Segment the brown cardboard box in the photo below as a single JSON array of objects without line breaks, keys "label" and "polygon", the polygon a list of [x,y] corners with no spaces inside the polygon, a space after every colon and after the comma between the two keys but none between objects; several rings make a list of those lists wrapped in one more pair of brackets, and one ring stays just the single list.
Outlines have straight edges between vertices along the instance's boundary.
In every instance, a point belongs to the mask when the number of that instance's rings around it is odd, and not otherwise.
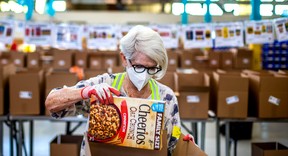
[{"label": "brown cardboard box", "polygon": [[207,156],[207,154],[200,149],[196,144],[191,141],[183,141],[184,136],[182,133],[181,135],[178,142],[177,141],[176,149],[174,151],[173,156]]},{"label": "brown cardboard box", "polygon": [[209,67],[215,69],[219,68],[220,66],[220,52],[216,51],[210,51],[209,54]]},{"label": "brown cardboard box", "polygon": [[81,144],[83,140],[83,136],[75,136],[63,135],[59,135],[51,141],[50,146],[50,156],[61,156],[65,155],[70,156],[79,156],[80,154]]},{"label": "brown cardboard box", "polygon": [[40,60],[40,53],[36,52],[32,52],[34,53],[28,53],[27,56],[27,68],[31,69],[34,68],[39,68],[41,67]]},{"label": "brown cardboard box", "polygon": [[77,78],[76,74],[67,72],[51,72],[53,73],[48,73],[46,76],[46,82],[45,89],[46,87],[45,98],[49,94],[51,90],[58,87],[62,88],[64,85],[67,86],[72,86],[76,84],[77,82]]},{"label": "brown cardboard box", "polygon": [[178,53],[175,51],[167,51],[168,59],[168,67],[167,71],[176,71],[176,70],[178,67],[178,61],[179,63],[178,58]]},{"label": "brown cardboard box", "polygon": [[86,69],[88,66],[88,53],[86,52],[75,52],[75,57],[74,61],[75,59],[74,65],[75,65],[84,69]]},{"label": "brown cardboard box", "polygon": [[144,149],[132,148],[110,144],[100,143],[96,142],[92,142],[88,141],[87,135],[86,133],[84,134],[85,140],[85,148],[86,156],[95,156],[93,155],[102,156],[127,156],[166,156],[168,155],[167,150],[167,138],[163,136],[167,136],[167,133],[163,132],[162,138],[163,145],[161,150],[150,150]]},{"label": "brown cardboard box", "polygon": [[9,105],[9,76],[16,73],[16,69],[14,64],[8,64],[6,65],[0,65],[0,115],[2,115],[8,113]]},{"label": "brown cardboard box", "polygon": [[94,53],[89,53],[89,58],[88,56],[89,60],[89,69],[93,69],[102,70],[104,68],[103,61],[103,53],[101,52],[92,52]]},{"label": "brown cardboard box", "polygon": [[207,69],[209,66],[209,58],[206,56],[196,56],[194,62],[193,63],[193,67],[197,69]]},{"label": "brown cardboard box", "polygon": [[104,70],[87,69],[84,71],[84,78],[87,79],[94,77],[98,76],[96,75],[100,75],[106,73],[108,72]]},{"label": "brown cardboard box", "polygon": [[188,74],[178,73],[178,77],[179,95],[178,99],[180,116],[181,119],[203,119],[208,118],[209,94],[209,89],[210,91],[209,84],[209,77],[208,75],[204,73],[200,73]]},{"label": "brown cardboard box", "polygon": [[251,50],[242,48],[243,49],[239,48],[238,50],[234,51],[233,50],[234,58],[234,68],[239,69],[251,69],[252,67],[252,54],[253,52]]},{"label": "brown cardboard box", "polygon": [[224,118],[245,118],[247,117],[248,109],[248,86],[249,82],[247,77],[243,74],[231,74],[227,73],[225,74],[221,74],[214,72],[213,75],[213,84],[214,82],[213,88],[214,86],[212,93],[213,91],[212,97],[213,95],[213,102],[216,102],[216,108],[214,108],[216,113],[217,117]]},{"label": "brown cardboard box", "polygon": [[18,52],[11,52],[11,62],[13,62],[16,67],[20,67],[21,68],[25,67],[25,61],[26,53]]},{"label": "brown cardboard box", "polygon": [[72,65],[72,63],[73,53],[68,51],[55,51],[53,54],[53,68],[59,70],[65,70],[69,69]]},{"label": "brown cardboard box", "polygon": [[10,114],[15,115],[39,115],[44,110],[43,91],[43,70],[38,70],[34,71],[30,71],[20,72],[10,76],[9,82],[10,92]]},{"label": "brown cardboard box", "polygon": [[262,143],[253,143],[251,144],[252,152],[252,156],[287,156],[288,154],[288,147],[285,146],[280,143],[276,142],[264,142]]},{"label": "brown cardboard box", "polygon": [[180,53],[180,64],[181,68],[192,68],[193,66],[193,61],[195,58],[195,54],[192,52],[188,51],[184,51]]},{"label": "brown cardboard box", "polygon": [[11,61],[10,59],[11,55],[10,57],[10,52],[2,52],[0,56],[0,65],[5,65],[10,63]]},{"label": "brown cardboard box", "polygon": [[288,77],[283,75],[282,76],[269,74],[264,74],[260,75],[250,74],[249,77],[249,111],[249,115],[252,116],[256,116],[260,118],[287,118],[288,116]]},{"label": "brown cardboard box", "polygon": [[176,91],[176,83],[175,79],[176,73],[174,72],[166,72],[165,76],[160,80],[158,81],[163,84],[164,84],[169,87],[174,91]]},{"label": "brown cardboard box", "polygon": [[108,68],[108,73],[120,73],[125,72],[125,68],[122,66],[113,66],[115,67]]},{"label": "brown cardboard box", "polygon": [[221,52],[221,56],[220,61],[221,59],[220,67],[223,69],[232,69],[233,67],[233,63],[234,65],[233,60],[233,53],[232,53],[229,51],[223,51]]},{"label": "brown cardboard box", "polygon": [[106,69],[110,67],[118,66],[118,56],[119,54],[117,52],[113,51],[106,51],[108,52],[103,52],[103,57],[104,69]]}]

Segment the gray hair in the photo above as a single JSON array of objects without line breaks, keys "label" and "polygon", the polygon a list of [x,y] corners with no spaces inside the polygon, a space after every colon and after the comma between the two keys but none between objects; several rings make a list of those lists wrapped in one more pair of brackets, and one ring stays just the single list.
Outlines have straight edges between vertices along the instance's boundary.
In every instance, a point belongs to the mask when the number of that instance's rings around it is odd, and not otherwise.
[{"label": "gray hair", "polygon": [[161,66],[162,70],[156,74],[155,75],[155,79],[159,80],[160,79],[165,75],[167,69],[168,63],[168,58],[167,53],[162,40],[159,34],[150,28],[145,26],[137,25],[129,30],[129,31],[120,41],[120,50],[123,52],[124,56],[128,59],[132,59],[133,55],[135,52],[139,52],[143,53],[149,57],[153,60],[159,65]]}]

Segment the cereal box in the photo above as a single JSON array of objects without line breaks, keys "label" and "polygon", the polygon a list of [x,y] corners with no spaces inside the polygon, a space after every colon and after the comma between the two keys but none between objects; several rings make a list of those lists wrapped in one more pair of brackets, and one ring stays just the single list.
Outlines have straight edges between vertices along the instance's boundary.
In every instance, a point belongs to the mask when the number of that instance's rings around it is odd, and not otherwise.
[{"label": "cereal box", "polygon": [[161,101],[146,99],[135,98],[121,97],[114,97],[114,104],[102,104],[97,101],[92,97],[90,100],[90,111],[89,126],[87,136],[90,141],[100,142],[114,144],[121,146],[124,146],[137,148],[155,150],[160,150],[162,147],[161,140],[162,134],[162,130],[164,119],[165,102]]}]

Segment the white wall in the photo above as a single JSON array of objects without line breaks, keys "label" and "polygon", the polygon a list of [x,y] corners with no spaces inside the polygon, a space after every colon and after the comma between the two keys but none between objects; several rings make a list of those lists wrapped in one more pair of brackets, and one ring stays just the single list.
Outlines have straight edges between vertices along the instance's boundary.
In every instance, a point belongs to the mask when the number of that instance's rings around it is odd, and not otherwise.
[{"label": "white wall", "polygon": [[[145,22],[154,23],[181,23],[181,16],[177,16],[170,14],[156,14],[152,13],[134,12],[102,11],[68,11],[61,13],[56,13],[56,14],[53,20],[66,22],[70,21],[74,21],[83,22],[91,24],[124,24],[130,22],[134,22],[147,23]],[[221,16],[212,16],[212,22],[234,21],[249,20],[249,17],[247,16],[236,17],[232,15],[225,15]],[[36,21],[49,21],[49,15],[41,15],[37,13],[33,13],[33,19]],[[189,16],[188,20],[190,24],[191,23],[199,23],[204,21],[204,17],[200,16]],[[25,14],[12,14],[15,19],[25,20]],[[6,13],[0,13],[0,19],[6,18],[9,14],[5,12]],[[271,18],[277,18],[275,17],[268,17]]]}]

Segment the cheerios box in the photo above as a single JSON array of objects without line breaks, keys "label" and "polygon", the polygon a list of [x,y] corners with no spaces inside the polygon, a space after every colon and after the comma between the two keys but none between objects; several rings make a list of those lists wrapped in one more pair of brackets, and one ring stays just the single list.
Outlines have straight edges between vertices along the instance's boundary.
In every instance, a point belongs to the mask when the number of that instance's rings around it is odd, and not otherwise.
[{"label": "cheerios box", "polygon": [[143,149],[156,150],[160,150],[162,147],[161,139],[162,137],[162,129],[164,121],[165,102],[161,101],[146,99],[123,97],[114,97],[114,104],[102,104],[95,100],[95,96],[90,99],[90,111],[89,126],[88,130],[87,135],[88,140],[94,142],[99,142],[103,143],[114,144],[119,146],[123,146]]}]

